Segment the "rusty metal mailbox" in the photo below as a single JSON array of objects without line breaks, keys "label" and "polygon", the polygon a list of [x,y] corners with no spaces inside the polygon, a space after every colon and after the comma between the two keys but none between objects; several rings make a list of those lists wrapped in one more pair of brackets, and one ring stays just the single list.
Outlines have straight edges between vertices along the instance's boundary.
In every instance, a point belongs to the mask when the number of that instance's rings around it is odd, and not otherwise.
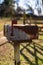
[{"label": "rusty metal mailbox", "polygon": [[[26,40],[33,39],[37,39],[38,37],[38,27],[37,26],[33,26],[32,24],[32,26],[28,25],[25,25],[21,24],[23,25],[17,24],[16,23],[13,27],[13,34],[12,31],[12,26],[8,25],[6,25],[4,26],[5,30],[4,28],[5,32],[4,30],[5,36],[7,36],[10,40],[12,36],[12,40],[19,40],[17,41],[22,40]],[[12,32],[13,35],[11,35]]]}]

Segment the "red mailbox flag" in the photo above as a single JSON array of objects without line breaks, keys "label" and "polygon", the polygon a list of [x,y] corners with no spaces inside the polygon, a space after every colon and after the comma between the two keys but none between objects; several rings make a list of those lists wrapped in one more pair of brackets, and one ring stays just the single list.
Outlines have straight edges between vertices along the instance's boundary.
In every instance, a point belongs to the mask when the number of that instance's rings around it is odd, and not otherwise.
[{"label": "red mailbox flag", "polygon": [[17,20],[12,20],[12,25],[15,24],[17,24]]},{"label": "red mailbox flag", "polygon": [[17,20],[13,19],[12,22],[11,34],[13,37],[13,24],[17,24]]}]

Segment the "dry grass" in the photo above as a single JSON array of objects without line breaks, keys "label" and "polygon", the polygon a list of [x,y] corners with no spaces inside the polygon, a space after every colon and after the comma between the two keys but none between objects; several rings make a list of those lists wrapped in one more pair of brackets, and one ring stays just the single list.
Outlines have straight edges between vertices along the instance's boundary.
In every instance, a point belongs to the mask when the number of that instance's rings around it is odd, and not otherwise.
[{"label": "dry grass", "polygon": [[0,20],[0,31],[2,31],[4,26],[4,24],[11,24],[11,22],[10,18],[3,18],[1,19]]},{"label": "dry grass", "polygon": [[[42,44],[43,42],[39,42],[39,44],[35,43],[35,47],[33,43],[27,43],[29,42],[25,43],[25,45],[23,42],[20,46],[20,58],[21,64],[19,65],[38,65],[36,64],[40,65],[43,65],[43,45]],[[9,43],[7,43],[1,46],[0,47],[0,65],[13,65],[14,63],[14,47]],[[40,43],[41,43],[41,44],[40,45]]]}]

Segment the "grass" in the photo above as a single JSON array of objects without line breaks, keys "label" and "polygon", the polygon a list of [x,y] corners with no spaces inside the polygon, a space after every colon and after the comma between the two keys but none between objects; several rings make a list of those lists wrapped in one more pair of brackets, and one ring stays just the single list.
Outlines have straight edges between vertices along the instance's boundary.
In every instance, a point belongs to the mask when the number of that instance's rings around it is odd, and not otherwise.
[{"label": "grass", "polygon": [[2,31],[4,26],[4,24],[11,24],[11,22],[10,18],[1,18],[0,21],[0,31]]},{"label": "grass", "polygon": [[0,31],[2,31],[3,27],[2,25],[4,24],[0,23]]},{"label": "grass", "polygon": [[39,39],[43,39],[43,35],[41,35],[40,34]]},{"label": "grass", "polygon": [[[42,41],[38,41],[40,42],[34,44],[33,42],[31,43],[28,42],[24,44],[23,42],[20,46],[20,58],[21,64],[19,65],[43,65],[43,40]],[[6,43],[6,44],[0,46],[0,65],[14,65],[14,48],[10,43]],[[11,20],[4,18],[2,19],[0,19],[0,31],[4,30],[3,29],[3,27],[5,23],[10,24],[11,22]],[[40,39],[43,39],[43,37],[43,36],[39,36]]]}]

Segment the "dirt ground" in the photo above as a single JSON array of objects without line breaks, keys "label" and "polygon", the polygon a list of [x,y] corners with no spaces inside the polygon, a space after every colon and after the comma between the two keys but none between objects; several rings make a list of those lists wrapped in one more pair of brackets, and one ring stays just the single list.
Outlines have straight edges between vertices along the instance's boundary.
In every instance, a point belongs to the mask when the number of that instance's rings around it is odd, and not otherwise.
[{"label": "dirt ground", "polygon": [[1,31],[0,34],[0,39],[3,35],[3,31]]}]

